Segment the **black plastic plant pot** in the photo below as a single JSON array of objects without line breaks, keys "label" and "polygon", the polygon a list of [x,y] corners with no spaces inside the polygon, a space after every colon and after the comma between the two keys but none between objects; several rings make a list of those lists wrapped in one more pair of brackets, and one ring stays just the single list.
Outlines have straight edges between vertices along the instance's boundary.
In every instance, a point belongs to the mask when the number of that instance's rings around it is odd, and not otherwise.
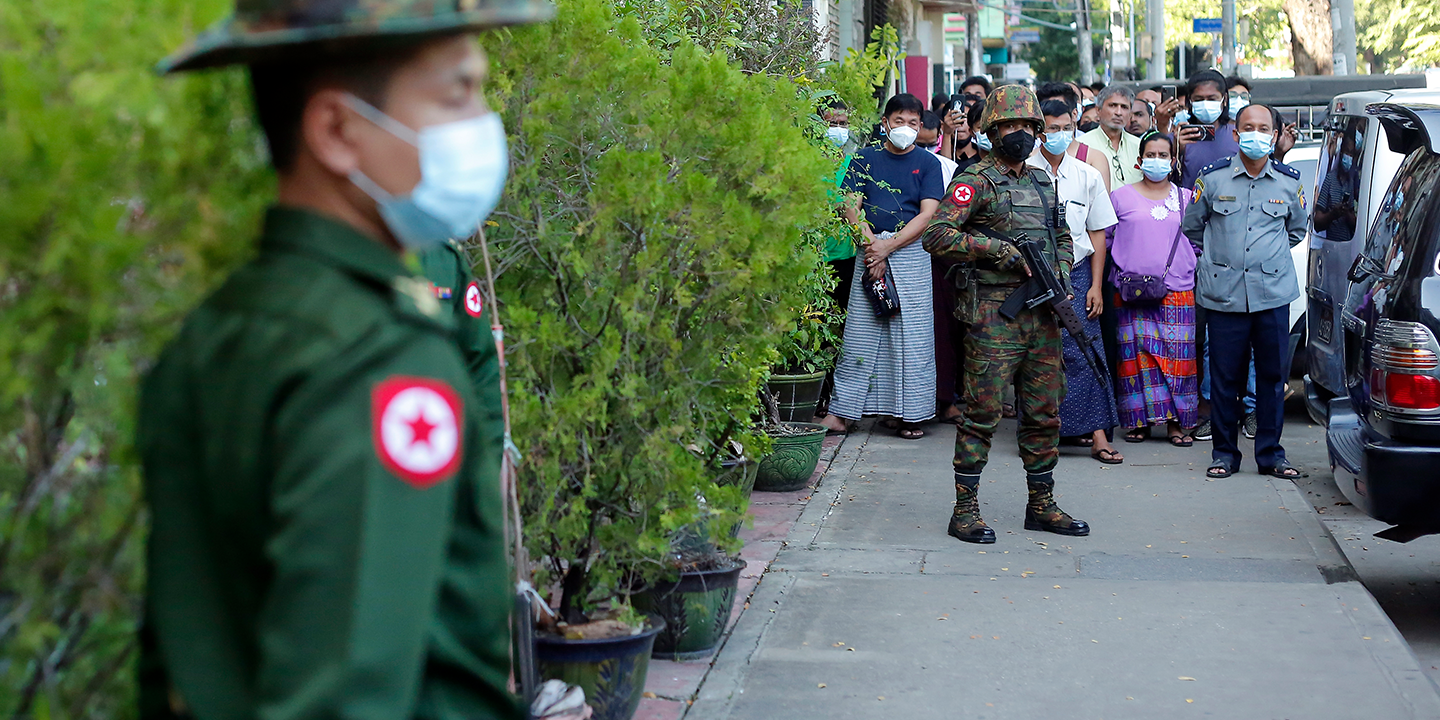
[{"label": "black plastic plant pot", "polygon": [[819,372],[796,375],[771,375],[766,385],[776,401],[781,422],[810,422],[814,417],[827,372]]},{"label": "black plastic plant pot", "polygon": [[725,567],[714,570],[683,572],[677,581],[662,581],[647,591],[631,596],[637,610],[662,617],[666,626],[656,638],[652,654],[657,659],[684,661],[695,660],[711,656],[719,645],[732,611],[740,572],[746,566],[743,560],[734,560]]},{"label": "black plastic plant pot", "polygon": [[583,688],[587,704],[595,711],[591,720],[630,720],[637,710],[643,696],[652,648],[658,635],[666,629],[665,621],[652,616],[645,631],[633,636],[599,639],[572,640],[552,635],[537,633],[535,641],[539,673],[542,680],[557,679]]}]

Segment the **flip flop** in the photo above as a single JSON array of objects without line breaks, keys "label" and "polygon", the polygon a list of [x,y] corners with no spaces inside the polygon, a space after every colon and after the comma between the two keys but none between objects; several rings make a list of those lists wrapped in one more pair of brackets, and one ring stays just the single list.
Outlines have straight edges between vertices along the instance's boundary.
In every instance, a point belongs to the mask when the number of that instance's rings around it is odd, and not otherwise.
[{"label": "flip flop", "polygon": [[909,426],[900,428],[897,434],[900,438],[910,440],[917,440],[925,436],[925,431],[915,426]]},{"label": "flip flop", "polygon": [[1170,435],[1169,440],[1170,444],[1175,447],[1185,448],[1193,446],[1194,440],[1187,434],[1182,433],[1178,435]]},{"label": "flip flop", "polygon": [[[1091,452],[1091,457],[1096,460],[1104,464],[1122,464],[1124,460],[1123,457],[1113,457],[1121,454],[1113,448],[1105,448],[1096,450]],[[1107,452],[1112,457],[1105,457]]]},{"label": "flip flop", "polygon": [[1283,479],[1296,479],[1308,477],[1308,474],[1300,470],[1286,461],[1282,462],[1268,469],[1260,469],[1261,474],[1269,475],[1275,477]]},{"label": "flip flop", "polygon": [[1128,443],[1144,443],[1149,437],[1149,428],[1137,428],[1129,431],[1124,434],[1124,441]]},{"label": "flip flop", "polygon": [[1208,467],[1206,471],[1206,477],[1210,479],[1222,479],[1227,478],[1233,475],[1235,471],[1225,460],[1217,460]]}]

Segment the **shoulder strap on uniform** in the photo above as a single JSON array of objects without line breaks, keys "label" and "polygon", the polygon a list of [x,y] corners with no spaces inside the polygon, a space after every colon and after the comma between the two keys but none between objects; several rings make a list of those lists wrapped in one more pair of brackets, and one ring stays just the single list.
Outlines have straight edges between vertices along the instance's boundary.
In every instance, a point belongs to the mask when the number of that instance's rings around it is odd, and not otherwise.
[{"label": "shoulder strap on uniform", "polygon": [[1300,172],[1294,168],[1278,161],[1272,160],[1271,162],[1273,167],[1279,172],[1293,179],[1300,180]]},{"label": "shoulder strap on uniform", "polygon": [[1199,174],[1204,176],[1230,166],[1235,155],[1231,155],[1216,161],[1202,168]]}]

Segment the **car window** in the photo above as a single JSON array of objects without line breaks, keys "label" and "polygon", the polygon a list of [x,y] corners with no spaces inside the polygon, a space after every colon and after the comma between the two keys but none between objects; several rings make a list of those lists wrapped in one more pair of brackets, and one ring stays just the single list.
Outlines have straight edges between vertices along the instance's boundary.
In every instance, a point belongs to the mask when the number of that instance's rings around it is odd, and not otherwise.
[{"label": "car window", "polygon": [[1362,171],[1365,161],[1365,136],[1368,118],[1345,118],[1343,124],[1333,124],[1318,166],[1324,171],[1315,194],[1312,217],[1313,230],[1324,233],[1328,240],[1341,242],[1350,240],[1355,236],[1357,221],[1356,211],[1360,198]]},{"label": "car window", "polygon": [[1405,160],[1381,201],[1379,211],[1365,244],[1362,261],[1365,278],[1350,285],[1347,307],[1354,307],[1367,301],[1372,302],[1377,312],[1384,312],[1395,282],[1409,275],[1405,264],[1415,258],[1430,261],[1423,253],[1433,249],[1437,228],[1425,224],[1428,206],[1433,204],[1440,181],[1440,162],[1421,149]]}]

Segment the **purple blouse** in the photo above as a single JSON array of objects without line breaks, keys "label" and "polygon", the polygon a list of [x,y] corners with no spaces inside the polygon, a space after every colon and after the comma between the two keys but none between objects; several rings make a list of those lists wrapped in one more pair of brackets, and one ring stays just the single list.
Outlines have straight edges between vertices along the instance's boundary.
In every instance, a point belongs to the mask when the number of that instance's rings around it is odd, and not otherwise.
[{"label": "purple blouse", "polygon": [[1179,236],[1179,243],[1165,280],[1168,291],[1186,291],[1194,289],[1197,252],[1188,239],[1180,235],[1182,210],[1187,209],[1192,197],[1190,190],[1178,189],[1172,183],[1176,208],[1167,207],[1166,200],[1152,201],[1142,195],[1131,185],[1123,185],[1110,195],[1119,223],[1106,231],[1107,243],[1114,266],[1111,273],[1112,283],[1118,271],[1159,276],[1165,272],[1172,242]]}]

